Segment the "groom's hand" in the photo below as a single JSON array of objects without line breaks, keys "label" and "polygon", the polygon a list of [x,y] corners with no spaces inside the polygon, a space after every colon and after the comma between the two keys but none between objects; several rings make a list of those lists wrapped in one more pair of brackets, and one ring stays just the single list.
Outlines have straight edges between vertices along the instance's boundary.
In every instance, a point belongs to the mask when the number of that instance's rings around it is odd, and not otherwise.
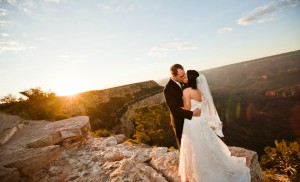
[{"label": "groom's hand", "polygon": [[198,108],[196,108],[193,112],[193,116],[199,117],[201,113],[201,110]]}]

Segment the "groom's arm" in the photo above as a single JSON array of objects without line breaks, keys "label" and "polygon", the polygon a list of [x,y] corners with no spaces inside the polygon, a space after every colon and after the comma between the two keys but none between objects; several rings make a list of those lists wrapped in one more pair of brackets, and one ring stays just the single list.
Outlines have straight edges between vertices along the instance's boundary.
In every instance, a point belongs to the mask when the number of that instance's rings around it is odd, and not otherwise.
[{"label": "groom's arm", "polygon": [[193,111],[186,110],[177,105],[177,103],[176,98],[172,95],[168,89],[166,89],[165,91],[164,89],[164,94],[165,100],[167,104],[167,105],[174,116],[177,116],[189,119],[189,120],[191,119],[193,115]]}]

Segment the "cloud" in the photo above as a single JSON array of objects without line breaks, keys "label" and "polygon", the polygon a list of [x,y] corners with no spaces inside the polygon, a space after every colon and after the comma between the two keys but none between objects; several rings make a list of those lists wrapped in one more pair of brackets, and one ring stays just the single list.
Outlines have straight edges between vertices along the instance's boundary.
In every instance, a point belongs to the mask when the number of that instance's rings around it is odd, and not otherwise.
[{"label": "cloud", "polygon": [[23,11],[26,13],[31,14],[31,11],[29,9],[25,8],[23,8]]},{"label": "cloud", "polygon": [[16,41],[0,41],[0,54],[4,53],[5,52],[16,52],[26,50],[26,48],[24,44],[24,43]]},{"label": "cloud", "polygon": [[10,35],[6,33],[1,33],[1,36],[4,37],[9,37]]},{"label": "cloud", "polygon": [[7,0],[8,3],[12,5],[16,4],[16,0]]},{"label": "cloud", "polygon": [[7,27],[10,23],[10,21],[2,20],[0,20],[0,28],[2,28]]},{"label": "cloud", "polygon": [[110,13],[115,12],[119,13],[130,12],[134,11],[137,7],[133,4],[129,4],[127,3],[123,4],[119,2],[110,1],[106,3],[98,3],[97,6],[100,11],[104,13]]},{"label": "cloud", "polygon": [[229,27],[222,27],[224,28],[220,28],[218,31],[218,35],[219,34],[227,33],[233,31],[233,28]]},{"label": "cloud", "polygon": [[8,11],[5,9],[0,8],[0,17],[3,17],[7,15]]},{"label": "cloud", "polygon": [[298,5],[300,2],[300,0],[283,0],[279,1],[273,1],[265,5],[263,5],[245,14],[237,20],[237,24],[245,26],[255,23],[262,23],[266,22],[271,21],[274,19],[275,13],[279,11],[284,9],[285,7],[289,6],[293,7]]},{"label": "cloud", "polygon": [[52,3],[60,3],[61,0],[44,0],[45,2]]},{"label": "cloud", "polygon": [[167,43],[157,46],[152,47],[148,55],[153,56],[161,56],[166,54],[172,51],[180,51],[193,50],[198,48],[190,42],[186,42],[174,41],[176,42],[171,42]]}]

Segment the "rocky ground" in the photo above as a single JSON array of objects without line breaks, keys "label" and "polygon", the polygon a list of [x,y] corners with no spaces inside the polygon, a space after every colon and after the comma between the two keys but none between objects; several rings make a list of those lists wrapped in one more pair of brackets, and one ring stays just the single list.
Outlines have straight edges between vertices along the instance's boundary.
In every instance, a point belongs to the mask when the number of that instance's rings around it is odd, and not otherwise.
[{"label": "rocky ground", "polygon": [[[178,168],[179,154],[178,150],[171,150],[165,147],[153,147],[141,144],[136,145],[127,143],[124,135],[118,135],[105,138],[95,138],[90,135],[90,124],[87,116],[82,116],[54,122],[44,121],[26,121],[17,117],[0,113],[0,129],[1,133],[7,132],[1,136],[1,141],[0,152],[0,181],[102,181],[146,181],[161,182],[166,181],[179,182],[180,180],[177,174]],[[263,174],[259,165],[256,152],[236,147],[229,147],[233,155],[246,157],[247,161],[247,166],[251,169],[252,182],[263,181]],[[10,121],[15,121],[13,125]]]}]

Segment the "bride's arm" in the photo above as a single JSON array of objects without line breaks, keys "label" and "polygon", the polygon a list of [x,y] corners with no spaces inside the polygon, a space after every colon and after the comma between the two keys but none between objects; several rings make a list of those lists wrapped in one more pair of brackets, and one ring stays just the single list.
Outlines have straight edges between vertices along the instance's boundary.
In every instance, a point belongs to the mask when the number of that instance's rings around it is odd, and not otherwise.
[{"label": "bride's arm", "polygon": [[183,90],[183,97],[184,109],[186,110],[190,110],[191,108],[191,102],[190,95],[188,89],[184,89],[186,90]]}]

